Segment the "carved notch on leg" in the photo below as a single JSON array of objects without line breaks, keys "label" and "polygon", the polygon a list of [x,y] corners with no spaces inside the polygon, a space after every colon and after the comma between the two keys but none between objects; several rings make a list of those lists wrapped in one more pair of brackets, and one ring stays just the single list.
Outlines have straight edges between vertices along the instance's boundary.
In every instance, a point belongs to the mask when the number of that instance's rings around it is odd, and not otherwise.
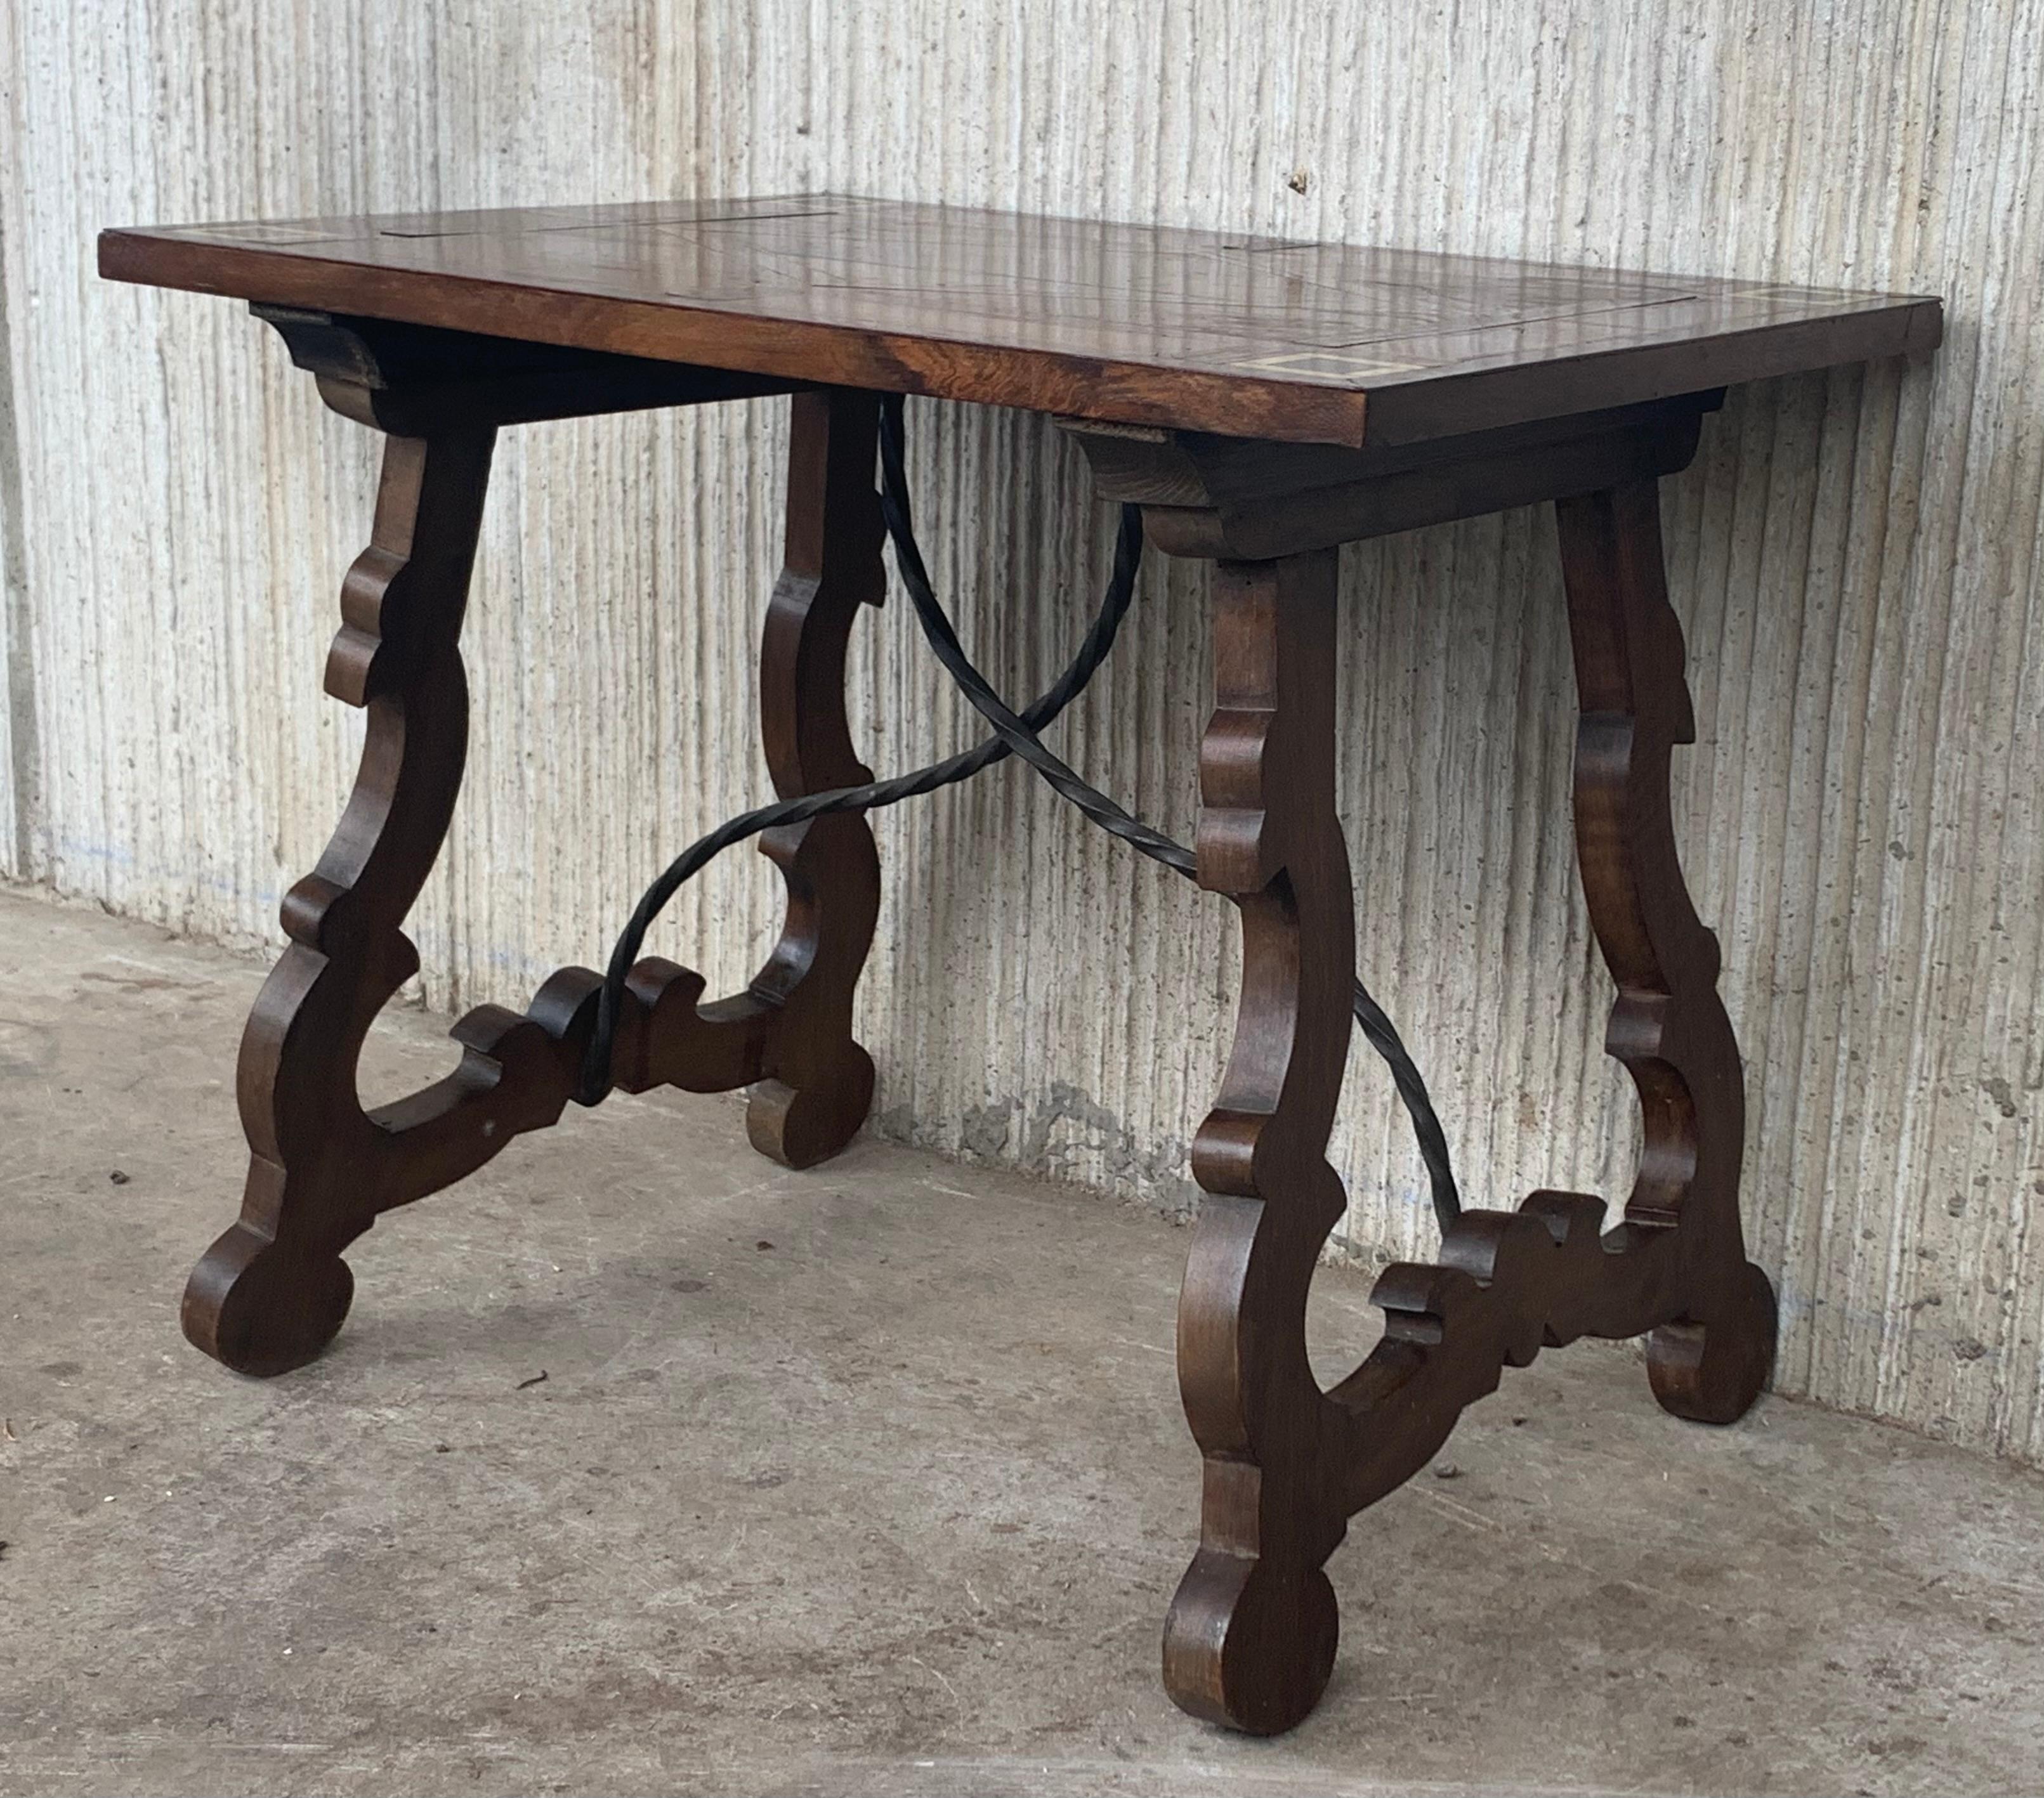
[{"label": "carved notch on leg", "polygon": [[1344,1516],[1325,1501],[1320,1437],[1326,1407],[1304,1351],[1306,1295],[1319,1250],[1343,1207],[1342,1186],[1324,1156],[1349,1044],[1353,922],[1347,855],[1334,800],[1335,554],[1331,550],[1262,564],[1220,564],[1216,576],[1215,707],[1201,746],[1201,884],[1235,898],[1243,919],[1244,963],[1238,1030],[1220,1099],[1195,1139],[1192,1167],[1204,1194],[1180,1301],[1178,1351],[1181,1397],[1205,1463],[1201,1547],[1173,1601],[1163,1635],[1163,1680],[1174,1700],[1193,1714],[1257,1734],[1289,1729],[1311,1711],[1331,1670],[1339,1630],[1335,1597],[1320,1566],[1344,1533]]},{"label": "carved notch on leg", "polygon": [[1669,803],[1670,749],[1695,740],[1681,630],[1666,596],[1656,481],[1644,478],[1557,504],[1581,711],[1575,773],[1575,821],[1581,875],[1594,930],[1619,993],[1607,1031],[1606,1048],[1632,1074],[1641,1101],[1645,1137],[1639,1173],[1627,1206],[1627,1222],[1638,1233],[1676,1233],[1680,1311],[1650,1336],[1648,1360],[1654,1393],[1666,1409],[1693,1420],[1730,1423],[1751,1405],[1772,1368],[1777,1326],[1774,1295],[1764,1273],[1746,1259],[1738,1202],[1743,1133],[1742,1076],[1737,1045],[1718,991],[1719,944],[1698,918],[1680,868]]}]

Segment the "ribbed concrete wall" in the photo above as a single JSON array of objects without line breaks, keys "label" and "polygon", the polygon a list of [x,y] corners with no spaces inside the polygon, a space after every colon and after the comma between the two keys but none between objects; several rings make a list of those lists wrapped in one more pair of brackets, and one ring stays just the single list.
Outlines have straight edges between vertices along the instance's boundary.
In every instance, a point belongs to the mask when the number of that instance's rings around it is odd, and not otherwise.
[{"label": "ribbed concrete wall", "polygon": [[[1946,295],[1949,340],[1934,370],[1880,366],[1738,393],[1669,496],[1672,588],[1688,630],[1700,741],[1677,765],[1692,884],[1726,946],[1726,991],[1749,1063],[1748,1217],[1785,1302],[1781,1387],[2044,1460],[2043,1037],[2038,1028],[2044,926],[2044,583],[2040,581],[2044,0],[1623,7],[1481,0],[1453,6],[936,4],[331,6],[219,0],[5,0],[0,209],[10,416],[0,398],[11,871],[206,937],[271,937],[280,889],[311,864],[348,781],[359,720],[317,694],[339,576],[367,530],[372,446],[321,409],[273,340],[229,305],[98,285],[90,240],[105,223],[835,187],[883,194]],[[765,403],[709,418],[638,418],[513,433],[500,460],[471,641],[478,719],[466,810],[417,920],[434,1004],[519,999],[558,961],[597,960],[642,881],[697,828],[768,790],[750,734],[749,664],[775,552],[782,414]],[[1632,1143],[1629,1091],[1598,1048],[1608,992],[1590,945],[1566,833],[1571,694],[1550,520],[1521,513],[1348,552],[1344,773],[1366,974],[1422,1055],[1476,1199],[1507,1205],[1536,1184],[1623,1188]],[[882,823],[887,909],[863,1009],[887,1132],[1184,1206],[1184,1144],[1217,1083],[1236,968],[1225,910],[1089,833],[1012,768]],[[1036,421],[920,405],[912,412],[924,533],[970,642],[1011,693],[1035,690],[1067,656],[1104,571],[1107,530],[1073,454]],[[1189,830],[1208,648],[1200,581],[1157,565],[1114,668],[1062,730],[1066,751],[1153,820]],[[1360,1050],[1335,1152],[1354,1196],[1344,1246],[1360,1256],[1424,1253],[1431,1236],[1418,1171],[1381,1076]],[[897,605],[861,646],[855,703],[875,766],[899,768],[974,734]],[[736,980],[776,916],[771,869],[743,855],[680,906],[658,947]]]}]

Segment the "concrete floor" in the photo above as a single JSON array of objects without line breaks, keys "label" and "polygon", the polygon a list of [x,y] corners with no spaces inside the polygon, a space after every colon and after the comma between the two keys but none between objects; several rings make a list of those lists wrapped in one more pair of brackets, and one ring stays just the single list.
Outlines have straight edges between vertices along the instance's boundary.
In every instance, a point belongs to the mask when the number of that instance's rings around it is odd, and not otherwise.
[{"label": "concrete floor", "polygon": [[[517,1145],[467,1185],[389,1220],[357,1247],[355,1313],[322,1363],[267,1385],[232,1377],[183,1344],[175,1313],[186,1264],[233,1211],[242,1156],[230,1085],[236,1036],[260,971],[95,914],[0,897],[0,1138],[9,1151],[0,1247],[0,1791],[36,1792],[2034,1792],[2044,1788],[2044,1479],[1896,1432],[1771,1400],[1729,1432],[1683,1426],[1657,1411],[1629,1351],[1588,1344],[1547,1358],[1471,1413],[1449,1447],[1455,1477],[1424,1476],[1359,1520],[1332,1566],[1345,1630],[1332,1689],[1308,1724],[1274,1743],[1230,1738],[1178,1714],[1156,1683],[1158,1622],[1194,1537],[1197,1463],[1178,1409],[1169,1345],[1184,1233],[1114,1202],[863,1141],[823,1171],[790,1175],[752,1156],[729,1101],[620,1099]],[[1374,1334],[1363,1280],[1331,1272],[1316,1287],[1313,1325],[1331,1373]],[[377,1048],[370,1090],[393,1092],[448,1061],[438,1020],[399,1013]]]}]

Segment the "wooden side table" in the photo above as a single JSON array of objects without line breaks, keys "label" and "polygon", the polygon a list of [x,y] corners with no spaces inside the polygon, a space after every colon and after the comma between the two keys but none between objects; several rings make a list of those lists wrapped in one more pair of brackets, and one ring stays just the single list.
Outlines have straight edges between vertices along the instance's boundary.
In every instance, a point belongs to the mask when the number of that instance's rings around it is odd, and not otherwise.
[{"label": "wooden side table", "polygon": [[[1203,1199],[1180,1308],[1177,1354],[1185,1409],[1205,1460],[1201,1541],[1165,1625],[1164,1682],[1186,1710],[1247,1731],[1279,1731],[1308,1713],[1331,1670],[1338,1617],[1323,1565],[1355,1513],[1424,1467],[1466,1406],[1547,1346],[1646,1333],[1654,1394],[1677,1416],[1723,1424],[1746,1411],[1768,1375],[1777,1328],[1773,1290],[1745,1254],[1737,1202],[1743,1118],[1741,1061],[1716,987],[1719,953],[1685,891],[1669,818],[1669,753],[1694,736],[1680,627],[1665,595],[1656,483],[1686,465],[1727,384],[1935,347],[1937,301],[1626,274],[816,196],[113,231],[99,242],[103,274],[251,300],[336,411],[387,434],[372,540],[345,578],[327,690],[370,714],[359,782],[326,853],[283,903],[288,946],[247,1026],[237,1091],[252,1158],[240,1217],[199,1260],[182,1309],[190,1340],[236,1371],[274,1375],[315,1357],[341,1325],[353,1288],[341,1252],[382,1213],[460,1179],[574,1098],[599,980],[577,968],[550,978],[524,1014],[485,1005],[454,1027],[466,1054],[455,1074],[391,1106],[361,1109],[354,1068],[371,1020],[418,964],[402,924],[444,838],[463,768],[467,696],[458,640],[495,431],[514,423],[778,393],[794,395],[785,566],[767,608],[760,673],[762,732],[776,791],[793,795],[865,780],[843,705],[847,633],[886,589],[874,478],[878,395],[929,394],[1051,412],[1082,441],[1103,495],[1142,505],[1153,542],[1215,563],[1215,703],[1201,748],[1198,878],[1240,907],[1245,970],[1233,1057],[1192,1152]],[[1343,542],[1548,500],[1555,503],[1581,703],[1574,825],[1591,921],[1619,991],[1606,1041],[1638,1086],[1645,1151],[1619,1223],[1594,1196],[1535,1192],[1515,1212],[1471,1211],[1446,1233],[1438,1264],[1391,1266],[1376,1286],[1386,1334],[1349,1378],[1323,1391],[1304,1352],[1306,1290],[1343,1195],[1324,1153],[1349,1042],[1354,919],[1335,788],[1335,547]],[[852,1033],[853,991],[877,922],[878,863],[865,820],[836,815],[764,838],[789,889],[785,934],[746,991],[705,1005],[700,976],[651,958],[632,973],[614,1065],[624,1088],[751,1089],[747,1130],[762,1153],[799,1168],[841,1148],[867,1113],[874,1065]]]}]

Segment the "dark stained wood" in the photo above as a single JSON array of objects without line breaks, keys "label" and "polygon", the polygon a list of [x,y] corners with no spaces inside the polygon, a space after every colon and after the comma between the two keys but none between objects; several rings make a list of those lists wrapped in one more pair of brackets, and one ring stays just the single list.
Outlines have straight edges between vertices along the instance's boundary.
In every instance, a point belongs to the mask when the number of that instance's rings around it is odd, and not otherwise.
[{"label": "dark stained wood", "polygon": [[1942,325],[1934,299],[1663,276],[823,195],[114,230],[102,235],[99,268],[108,277],[502,337],[771,375],[1276,440],[1363,445],[1450,435],[1704,390],[1741,381],[1935,347]]},{"label": "dark stained wood", "polygon": [[[370,715],[357,785],[316,871],[288,894],[282,913],[290,945],[263,987],[244,1033],[236,1086],[252,1159],[240,1217],[200,1259],[183,1296],[182,1325],[192,1342],[239,1372],[272,1375],[313,1359],[341,1325],[354,1286],[341,1251],[385,1211],[446,1187],[486,1163],[518,1134],[553,1125],[578,1089],[601,981],[587,968],[563,969],[542,987],[526,1016],[486,1004],[453,1027],[464,1055],[454,1074],[394,1103],[366,1111],[357,1097],[355,1066],[374,1018],[419,965],[402,923],[444,841],[465,764],[467,697],[458,641],[494,436],[495,401],[482,397],[482,421],[387,442],[371,542],[343,583],[343,624],[328,657],[328,691]],[[872,1062],[850,1037],[851,995],[878,912],[878,859],[863,819],[834,817],[763,840],[789,884],[788,926],[768,964],[744,994],[701,1008],[701,976],[653,957],[634,968],[614,1053],[620,1087],[718,1091],[755,1083],[748,1122],[755,1146],[790,1165],[804,1166],[840,1148],[863,1122],[874,1084]],[[763,664],[763,703],[775,784],[786,794],[867,777],[851,753],[841,697],[846,635],[860,605],[882,597],[878,514],[871,489],[878,404],[870,394],[801,395],[792,449],[789,566],[770,606]],[[330,374],[321,389],[349,416],[367,407]]]},{"label": "dark stained wood", "polygon": [[[843,700],[848,636],[862,610],[884,600],[883,525],[874,487],[878,410],[875,395],[840,390],[800,395],[794,400],[784,565],[769,607],[763,646],[760,694],[763,738],[776,793],[783,798],[870,782],[874,773],[855,753]],[[781,1022],[748,1103],[747,1131],[755,1148],[789,1167],[805,1167],[838,1152],[863,1123],[873,1096],[874,1066],[851,1034],[854,991],[873,936],[879,903],[879,866],[870,828],[863,815],[842,813],[766,833],[760,846],[781,867],[789,893],[786,930],[751,991],[778,1011]]]},{"label": "dark stained wood", "polygon": [[[702,1006],[703,977],[659,957],[640,961],[629,978],[628,1007],[613,1056],[617,1085],[635,1093],[662,1085],[709,1092],[748,1085],[747,1134],[758,1151],[789,1167],[805,1168],[839,1152],[858,1131],[871,1106],[874,1065],[851,1033],[853,1000],[878,914],[880,869],[871,830],[863,816],[841,813],[766,832],[758,846],[782,870],[788,899],[783,934],[744,992]],[[784,565],[766,610],[759,674],[763,739],[775,792],[783,798],[869,782],[874,776],[853,750],[843,698],[848,636],[863,608],[883,601],[882,527],[874,486],[878,405],[873,394],[836,389],[800,393],[793,404]],[[576,1025],[575,1044],[586,1044],[587,1022]]]},{"label": "dark stained wood", "polygon": [[1178,1307],[1178,1359],[1182,1401],[1204,1462],[1201,1547],[1171,1604],[1163,1637],[1163,1680],[1172,1698],[1193,1715],[1259,1734],[1289,1729],[1316,1703],[1332,1668],[1338,1631],[1336,1600],[1320,1565],[1341,1539],[1342,1520],[1322,1501],[1318,1420],[1325,1407],[1306,1357],[1305,1301],[1318,1250],[1346,1206],[1341,1182],[1324,1153],[1341,1089],[1350,1033],[1354,931],[1350,884],[1335,789],[1335,556],[1331,550],[1258,565],[1222,564],[1215,578],[1214,708],[1201,747],[1200,884],[1234,898],[1242,914],[1243,960],[1237,1034],[1219,1099],[1196,1135],[1191,1161],[1203,1198]]},{"label": "dark stained wood", "polygon": [[[440,851],[466,760],[467,692],[458,642],[495,431],[484,424],[429,439],[394,438],[387,445],[371,544],[350,569],[342,587],[342,626],[328,657],[327,691],[369,713],[360,774],[340,823],[313,874],[290,889],[282,909],[289,945],[260,993],[242,1038],[236,1093],[252,1156],[240,1220],[202,1257],[183,1296],[182,1325],[194,1344],[240,1371],[271,1374],[309,1360],[337,1331],[352,1298],[352,1279],[339,1251],[371,1225],[378,1210],[457,1179],[496,1152],[499,1138],[559,1116],[518,1102],[517,1081],[503,1082],[523,1044],[508,1042],[486,1068],[464,1064],[442,1087],[447,1103],[410,1118],[401,1139],[363,1112],[355,1095],[355,1065],[375,1015],[419,966],[402,923]],[[459,1133],[444,1127],[457,1110],[466,1114]]]},{"label": "dark stained wood", "polygon": [[[824,197],[110,232],[100,245],[105,273],[251,298],[337,412],[390,434],[371,542],[346,579],[328,688],[370,714],[358,784],[326,854],[285,901],[288,945],[248,1022],[238,1087],[252,1159],[240,1218],[202,1258],[185,1297],[186,1333],[231,1367],[270,1374],[309,1360],[340,1328],[353,1286],[342,1252],[380,1213],[461,1179],[576,1097],[601,983],[587,968],[557,972],[523,1014],[485,1005],[454,1027],[463,1060],[448,1079],[371,1112],[355,1098],[355,1061],[375,1014],[418,965],[402,924],[444,840],[463,769],[467,705],[458,640],[495,430],[520,421],[793,389],[786,564],[767,609],[761,664],[761,729],[775,790],[786,795],[865,781],[843,707],[848,633],[883,593],[874,389],[1028,405],[1064,415],[1106,496],[1138,503],[1164,548],[1216,561],[1215,707],[1201,747],[1199,878],[1240,908],[1245,953],[1239,1022],[1228,1074],[1192,1156],[1204,1198],[1179,1309],[1181,1391],[1204,1463],[1201,1542],[1166,1620],[1164,1682],[1193,1714],[1261,1734],[1290,1727],[1313,1708],[1334,1666],[1339,1619],[1324,1566],[1354,1516],[1427,1465],[1465,1409],[1546,1347],[1646,1334],[1653,1392],[1680,1417],[1728,1423],[1754,1402],[1773,1363],[1775,1296],[1745,1253],[1737,1204],[1744,1113],[1739,1056],[1716,987],[1719,951],[1686,893],[1669,810],[1670,752],[1694,737],[1681,632],[1664,589],[1656,481],[1685,465],[1725,382],[1934,345],[1937,301],[1658,278]],[[1592,1195],[1539,1191],[1514,1211],[1470,1211],[1445,1233],[1437,1263],[1392,1266],[1375,1286],[1385,1333],[1349,1378],[1323,1391],[1304,1353],[1304,1306],[1318,1253],[1344,1203],[1325,1151],[1348,1046],[1354,918],[1335,792],[1335,544],[1546,499],[1555,500],[1580,698],[1574,826],[1591,922],[1619,991],[1606,1041],[1639,1090],[1644,1152],[1619,1222]],[[878,863],[863,819],[835,815],[762,838],[788,887],[783,937],[745,991],[705,1004],[702,976],[659,957],[632,969],[613,1058],[620,1087],[751,1088],[751,1141],[796,1167],[842,1148],[870,1105],[874,1068],[851,1033],[852,997],[878,914]]]},{"label": "dark stained wood", "polygon": [[500,426],[790,392],[793,384],[770,377],[507,340],[383,320],[257,304],[251,309],[282,336],[295,366],[314,374],[326,403],[353,420],[394,435],[428,436],[444,427],[482,422]]},{"label": "dark stained wood", "polygon": [[1578,860],[1593,927],[1619,994],[1607,1030],[1607,1050],[1627,1068],[1639,1092],[1644,1134],[1640,1172],[1626,1208],[1628,1225],[1641,1231],[1666,1230],[1692,1244],[1681,1307],[1650,1337],[1648,1363],[1655,1396],[1672,1413],[1702,1422],[1730,1423],[1750,1406],[1772,1368],[1777,1304],[1764,1273],[1746,1260],[1738,1199],[1744,1126],[1742,1070],[1731,1023],[1716,991],[1719,945],[1696,915],[1682,874],[1667,794],[1671,747],[1696,740],[1681,627],[1666,596],[1656,485],[1637,481],[1610,491],[1565,500],[1557,508],[1581,708],[1574,784]]},{"label": "dark stained wood", "polygon": [[1346,1052],[1351,924],[1347,870],[1333,803],[1332,568],[1327,555],[1222,569],[1217,581],[1216,707],[1202,749],[1201,884],[1236,897],[1245,933],[1241,1022],[1220,1100],[1195,1141],[1193,1171],[1205,1194],[1180,1300],[1181,1390],[1205,1463],[1201,1546],[1170,1608],[1162,1650],[1167,1690],[1193,1714],[1260,1734],[1291,1727],[1316,1704],[1333,1665],[1339,1618],[1322,1563],[1345,1534],[1346,1520],[1425,1467],[1466,1405],[1496,1389],[1501,1371],[1582,1336],[1650,1336],[1649,1372],[1656,1397],[1677,1416],[1723,1424],[1743,1414],[1764,1386],[1774,1355],[1776,1301],[1765,1275],[1746,1259],[1736,1203],[1743,1119],[1739,1057],[1716,989],[1717,945],[1691,905],[1676,856],[1667,789],[1670,746],[1693,739],[1681,631],[1665,595],[1654,482],[1643,479],[1561,504],[1558,512],[1581,703],[1575,802],[1581,868],[1596,936],[1619,991],[1607,1040],[1638,1086],[1645,1136],[1639,1175],[1620,1225],[1605,1233],[1604,1201],[1583,1194],[1536,1192],[1516,1212],[1468,1211],[1445,1234],[1438,1264],[1393,1264],[1372,1293],[1387,1321],[1381,1343],[1346,1381],[1324,1393],[1311,1373],[1303,1335],[1306,1295],[1317,1254],[1344,1202],[1324,1153]]},{"label": "dark stained wood", "polygon": [[1067,425],[1085,452],[1101,496],[1143,505],[1148,540],[1169,554],[1214,558],[1270,559],[1677,472],[1693,458],[1704,414],[1721,404],[1722,389],[1448,438],[1355,450],[1318,445],[1276,445],[1147,427]]}]

